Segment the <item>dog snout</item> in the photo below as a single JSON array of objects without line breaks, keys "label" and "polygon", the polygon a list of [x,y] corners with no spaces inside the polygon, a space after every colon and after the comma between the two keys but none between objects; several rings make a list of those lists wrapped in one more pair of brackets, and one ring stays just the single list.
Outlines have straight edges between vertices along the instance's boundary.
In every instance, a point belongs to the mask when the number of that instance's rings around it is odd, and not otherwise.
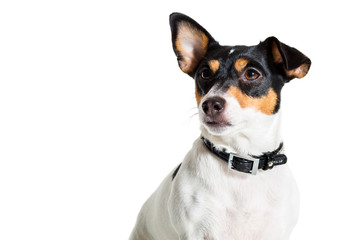
[{"label": "dog snout", "polygon": [[211,116],[215,116],[220,114],[224,111],[225,107],[225,99],[224,99],[220,97],[211,97],[203,102],[202,104],[202,108],[205,114]]}]

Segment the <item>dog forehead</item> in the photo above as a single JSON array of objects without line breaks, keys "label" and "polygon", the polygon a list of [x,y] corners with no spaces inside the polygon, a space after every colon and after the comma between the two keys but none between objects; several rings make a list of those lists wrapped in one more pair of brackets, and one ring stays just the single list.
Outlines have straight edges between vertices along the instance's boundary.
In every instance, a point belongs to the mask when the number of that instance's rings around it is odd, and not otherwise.
[{"label": "dog forehead", "polygon": [[247,54],[252,47],[242,45],[230,46],[223,46],[219,45],[221,46],[217,46],[211,49],[207,52],[207,57],[211,57],[209,56],[223,60],[229,59],[233,59],[235,57],[240,54]]},{"label": "dog forehead", "polygon": [[238,45],[233,46],[218,46],[214,48],[209,50],[206,55],[204,60],[208,62],[212,60],[216,60],[219,62],[220,66],[224,67],[228,69],[234,65],[237,60],[241,59],[245,59],[249,62],[255,62],[261,65],[266,64],[264,60],[266,53],[259,45],[252,46]]}]

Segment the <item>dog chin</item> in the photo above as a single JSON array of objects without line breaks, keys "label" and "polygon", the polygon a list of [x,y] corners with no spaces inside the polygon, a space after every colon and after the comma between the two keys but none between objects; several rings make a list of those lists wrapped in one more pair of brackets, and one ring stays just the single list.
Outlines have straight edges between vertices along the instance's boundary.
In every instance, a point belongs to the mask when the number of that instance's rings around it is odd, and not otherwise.
[{"label": "dog chin", "polygon": [[202,131],[206,130],[206,132],[212,135],[220,136],[225,135],[231,131],[232,127],[231,123],[227,122],[206,122],[202,121],[201,125],[201,129]]}]

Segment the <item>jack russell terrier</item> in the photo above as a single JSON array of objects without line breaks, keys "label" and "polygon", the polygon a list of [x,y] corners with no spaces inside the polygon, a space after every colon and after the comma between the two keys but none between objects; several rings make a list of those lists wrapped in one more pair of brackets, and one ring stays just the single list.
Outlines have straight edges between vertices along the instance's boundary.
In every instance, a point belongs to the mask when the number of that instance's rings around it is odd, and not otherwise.
[{"label": "jack russell terrier", "polygon": [[195,80],[195,95],[199,112],[201,135],[195,142],[181,164],[170,173],[143,206],[138,216],[136,225],[129,240],[287,240],[297,221],[299,200],[297,185],[286,163],[287,159],[283,152],[283,147],[280,129],[280,95],[282,87],[293,78],[303,78],[307,73],[311,64],[310,59],[296,49],[284,44],[274,37],[270,37],[254,46],[222,46],[201,26],[191,18],[179,13],[172,13],[170,17],[173,49],[176,55],[180,69]]}]

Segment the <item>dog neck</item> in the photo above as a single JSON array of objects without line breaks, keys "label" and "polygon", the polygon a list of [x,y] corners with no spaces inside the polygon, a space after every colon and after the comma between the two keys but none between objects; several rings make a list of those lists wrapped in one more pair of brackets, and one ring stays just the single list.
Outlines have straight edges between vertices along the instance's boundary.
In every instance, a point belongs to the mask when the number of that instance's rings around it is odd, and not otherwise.
[{"label": "dog neck", "polygon": [[202,125],[201,128],[202,136],[210,140],[217,147],[225,149],[230,152],[236,153],[241,156],[245,156],[249,154],[258,155],[263,154],[261,153],[272,151],[278,147],[282,140],[280,125],[281,121],[281,110],[277,113],[270,116],[262,114],[258,114],[252,118],[227,132],[223,134],[216,135],[211,133]]}]

